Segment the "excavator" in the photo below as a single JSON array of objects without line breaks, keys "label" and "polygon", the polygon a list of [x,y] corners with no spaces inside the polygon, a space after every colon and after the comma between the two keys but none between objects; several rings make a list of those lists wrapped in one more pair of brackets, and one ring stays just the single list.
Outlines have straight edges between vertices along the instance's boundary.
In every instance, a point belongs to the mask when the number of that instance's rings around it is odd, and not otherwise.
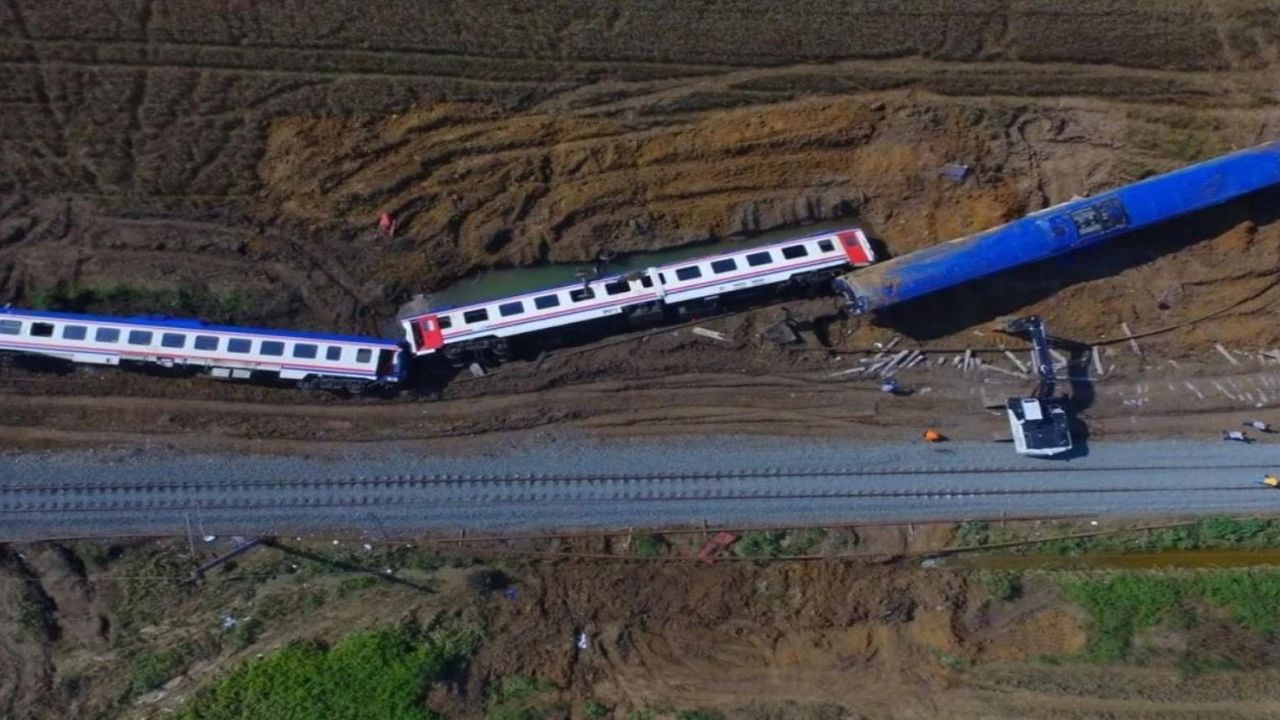
[{"label": "excavator", "polygon": [[1066,401],[1054,397],[1056,388],[1054,368],[1044,321],[1037,315],[1009,321],[1004,330],[1008,334],[1027,337],[1032,345],[1032,353],[1039,384],[1031,397],[1016,397],[1007,399],[1005,406],[1016,451],[1019,455],[1049,457],[1070,451],[1073,447]]}]

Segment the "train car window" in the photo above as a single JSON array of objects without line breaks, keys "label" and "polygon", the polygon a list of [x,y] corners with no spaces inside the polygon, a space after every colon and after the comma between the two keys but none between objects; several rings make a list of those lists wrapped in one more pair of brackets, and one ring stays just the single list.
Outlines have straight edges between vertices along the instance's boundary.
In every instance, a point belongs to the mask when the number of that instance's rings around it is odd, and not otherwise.
[{"label": "train car window", "polygon": [[572,302],[580,302],[592,299],[595,297],[595,293],[593,289],[589,287],[584,288],[580,288],[570,291],[569,295]]},{"label": "train car window", "polygon": [[773,261],[769,251],[764,251],[747,255],[746,258],[748,265],[752,267],[756,267],[769,264]]},{"label": "train car window", "polygon": [[317,357],[318,351],[318,346],[314,344],[300,343],[296,343],[293,347],[292,355],[294,358],[313,359]]},{"label": "train car window", "polygon": [[50,323],[35,322],[31,326],[30,335],[34,337],[52,337],[54,332],[54,325]]},{"label": "train car window", "polygon": [[451,328],[452,324],[451,317],[446,315],[447,316],[439,316],[438,318],[439,328],[442,330]]},{"label": "train car window", "polygon": [[819,240],[818,243],[818,247],[821,252],[825,253],[829,253],[835,250],[834,244],[829,240]]},{"label": "train car window", "polygon": [[794,259],[807,256],[809,251],[802,245],[794,245],[782,248],[782,254],[785,259]]},{"label": "train car window", "polygon": [[185,346],[186,338],[185,334],[175,333],[163,333],[161,339],[161,345],[166,348],[181,348]]},{"label": "train car window", "polygon": [[150,345],[153,338],[153,333],[149,331],[133,330],[128,333],[127,340],[128,344],[135,345]]},{"label": "train car window", "polygon": [[119,341],[120,331],[114,328],[98,328],[95,332],[94,341],[104,343],[115,343]]},{"label": "train car window", "polygon": [[647,289],[652,288],[654,284],[652,279],[648,274],[642,275],[640,280],[642,287]]},{"label": "train car window", "polygon": [[262,341],[260,347],[260,354],[268,356],[282,356],[284,353],[284,343],[279,341]]},{"label": "train car window", "polygon": [[1129,223],[1127,214],[1122,204],[1116,198],[1106,198],[1070,213],[1070,217],[1074,223],[1078,234],[1081,239],[1124,227]]},{"label": "train car window", "polygon": [[611,282],[606,283],[604,287],[607,295],[617,295],[631,291],[630,283],[626,278],[619,278]]},{"label": "train car window", "polygon": [[481,309],[468,311],[463,314],[463,319],[464,323],[472,324],[487,321],[489,316],[487,309]]},{"label": "train car window", "polygon": [[372,355],[372,351],[367,348],[362,348],[357,351],[356,360],[357,364],[366,364],[370,362]]},{"label": "train car window", "polygon": [[539,296],[534,299],[534,304],[537,309],[546,309],[559,306],[560,302],[558,295],[551,295]]},{"label": "train car window", "polygon": [[62,338],[72,340],[84,340],[87,335],[87,327],[78,325],[68,325],[63,327]]},{"label": "train car window", "polygon": [[250,339],[242,338],[231,338],[228,342],[227,351],[233,353],[250,353],[252,342]]},{"label": "train car window", "polygon": [[328,346],[326,350],[326,360],[336,362],[341,360],[342,348],[339,346]]},{"label": "train car window", "polygon": [[702,274],[701,269],[697,266],[689,266],[677,269],[675,273],[677,280],[690,280],[700,278]]},{"label": "train car window", "polygon": [[502,304],[498,306],[499,314],[504,317],[520,314],[524,312],[524,307],[522,301],[515,301],[508,303]]},{"label": "train car window", "polygon": [[731,258],[727,258],[712,262],[711,267],[712,271],[717,274],[721,274],[734,271],[737,267],[735,260]]},{"label": "train car window", "polygon": [[22,324],[21,321],[11,320],[0,320],[0,334],[11,335],[17,335],[21,333]]},{"label": "train car window", "polygon": [[218,348],[219,338],[215,336],[197,335],[194,340],[194,349],[204,351],[216,351]]}]

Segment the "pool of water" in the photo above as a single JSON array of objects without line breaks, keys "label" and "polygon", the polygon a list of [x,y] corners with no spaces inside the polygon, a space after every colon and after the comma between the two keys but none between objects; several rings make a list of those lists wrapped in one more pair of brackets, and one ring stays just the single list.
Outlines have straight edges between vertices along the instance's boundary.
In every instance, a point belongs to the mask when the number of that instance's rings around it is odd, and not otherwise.
[{"label": "pool of water", "polygon": [[[461,280],[449,287],[428,297],[427,307],[454,306],[529,292],[579,281],[581,277],[580,272],[591,272],[590,263],[572,263],[489,270]],[[603,270],[604,274],[618,274],[639,270],[685,259],[752,247],[857,226],[857,222],[852,219],[826,221],[798,228],[768,232],[746,238],[740,237],[658,251],[619,255],[612,259]]]}]

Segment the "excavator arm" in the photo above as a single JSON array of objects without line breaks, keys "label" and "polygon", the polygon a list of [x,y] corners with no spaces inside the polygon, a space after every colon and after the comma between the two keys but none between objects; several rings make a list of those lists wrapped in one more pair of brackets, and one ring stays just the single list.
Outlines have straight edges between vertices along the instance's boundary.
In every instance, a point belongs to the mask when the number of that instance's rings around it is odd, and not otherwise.
[{"label": "excavator arm", "polygon": [[1012,320],[1007,325],[1005,331],[1010,334],[1027,336],[1031,342],[1036,372],[1038,377],[1038,384],[1034,397],[1038,399],[1049,399],[1053,397],[1056,389],[1053,360],[1049,350],[1049,343],[1043,319],[1035,315]]}]

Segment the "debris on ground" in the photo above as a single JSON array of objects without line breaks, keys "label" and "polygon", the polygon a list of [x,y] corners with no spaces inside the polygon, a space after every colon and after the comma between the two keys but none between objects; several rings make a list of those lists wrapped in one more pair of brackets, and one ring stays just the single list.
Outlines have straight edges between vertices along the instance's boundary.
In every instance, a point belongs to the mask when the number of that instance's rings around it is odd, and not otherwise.
[{"label": "debris on ground", "polygon": [[702,561],[708,564],[714,564],[717,557],[735,542],[738,538],[737,534],[727,531],[719,531],[712,538],[708,540],[698,552],[697,557]]},{"label": "debris on ground", "polygon": [[1132,349],[1135,355],[1142,357],[1143,353],[1132,332],[1127,322],[1121,322],[1120,326]]},{"label": "debris on ground", "polygon": [[801,338],[793,327],[791,322],[785,319],[776,322],[766,327],[761,334],[764,339],[774,344],[782,346],[798,344],[802,342]]},{"label": "debris on ground", "polygon": [[384,211],[379,214],[378,225],[379,233],[385,237],[393,237],[398,227],[398,221],[391,216],[389,212]]},{"label": "debris on ground", "polygon": [[728,343],[732,342],[729,338],[722,333],[701,327],[694,327],[691,331],[693,334]]},{"label": "debris on ground", "polygon": [[1220,343],[1215,343],[1214,347],[1220,354],[1228,360],[1230,364],[1237,366],[1241,365],[1240,364],[1239,360]]}]

